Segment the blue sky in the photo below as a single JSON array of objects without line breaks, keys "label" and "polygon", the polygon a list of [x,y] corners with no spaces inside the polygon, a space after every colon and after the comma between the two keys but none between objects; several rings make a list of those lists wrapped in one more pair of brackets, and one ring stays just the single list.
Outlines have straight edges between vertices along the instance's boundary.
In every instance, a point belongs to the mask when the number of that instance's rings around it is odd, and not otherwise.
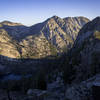
[{"label": "blue sky", "polygon": [[87,17],[91,19],[95,18],[96,16],[100,16],[100,0],[0,0],[0,22],[6,20],[12,21],[15,22],[21,22],[22,24],[29,25],[33,25],[33,24],[41,22],[54,15],[56,15],[62,18],[67,17],[79,16],[83,16]]}]

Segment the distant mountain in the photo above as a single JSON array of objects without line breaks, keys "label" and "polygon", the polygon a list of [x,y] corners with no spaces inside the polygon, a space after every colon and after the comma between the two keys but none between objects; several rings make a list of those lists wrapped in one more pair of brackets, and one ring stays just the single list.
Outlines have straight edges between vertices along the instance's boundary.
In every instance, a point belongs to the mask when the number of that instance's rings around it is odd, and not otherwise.
[{"label": "distant mountain", "polygon": [[[19,48],[15,50],[11,52],[11,50],[7,55],[4,47],[3,49],[1,46],[2,51],[5,52],[5,53],[1,53],[1,55],[12,57],[17,58],[21,57],[24,58],[39,58],[48,56],[52,55],[56,55],[64,52],[68,52],[66,51],[71,48],[77,36],[80,29],[90,20],[84,17],[68,17],[63,19],[57,16],[53,16],[42,23],[37,24],[30,27],[25,26],[19,23],[15,23],[7,21],[1,22],[0,25],[0,30],[1,30],[5,31],[8,36],[7,35],[7,39],[8,37],[12,38],[10,40],[15,47],[15,48]],[[18,52],[18,55],[14,53],[17,52]],[[9,56],[13,54],[15,55],[13,56]],[[2,41],[2,37],[0,40],[1,41]],[[2,31],[1,32],[2,34]],[[14,41],[16,42],[13,42]],[[18,56],[19,55],[21,56]]]},{"label": "distant mountain", "polygon": [[8,21],[4,21],[0,23],[3,25],[12,26],[18,26],[23,24],[20,23],[15,23]]},{"label": "distant mountain", "polygon": [[6,30],[8,34],[14,39],[19,41],[20,40],[25,37],[25,34],[30,32],[28,30],[29,28],[28,27],[23,25],[20,23],[15,23],[7,21],[4,21],[0,23],[1,28],[5,30],[5,32]]}]

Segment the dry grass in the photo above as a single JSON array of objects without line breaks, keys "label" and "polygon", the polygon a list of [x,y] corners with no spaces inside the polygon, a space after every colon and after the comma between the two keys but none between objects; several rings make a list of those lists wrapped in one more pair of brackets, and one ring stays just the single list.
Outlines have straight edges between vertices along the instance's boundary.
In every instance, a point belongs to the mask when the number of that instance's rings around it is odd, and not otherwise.
[{"label": "dry grass", "polygon": [[100,39],[100,32],[98,31],[97,30],[94,34],[94,35],[96,39]]}]

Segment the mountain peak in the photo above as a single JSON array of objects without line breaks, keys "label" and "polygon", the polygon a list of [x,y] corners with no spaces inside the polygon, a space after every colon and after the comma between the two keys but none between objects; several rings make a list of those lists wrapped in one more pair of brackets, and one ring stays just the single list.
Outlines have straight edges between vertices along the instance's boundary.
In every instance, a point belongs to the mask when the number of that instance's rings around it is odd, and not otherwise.
[{"label": "mountain peak", "polygon": [[99,16],[94,19],[95,20],[100,20],[100,16]]},{"label": "mountain peak", "polygon": [[47,19],[47,21],[52,19],[56,20],[61,19],[61,18],[55,15]]},{"label": "mountain peak", "polygon": [[3,25],[13,26],[22,25],[21,23],[16,23],[9,21],[6,20],[0,23]]},{"label": "mountain peak", "polygon": [[55,15],[50,18],[52,18],[56,19],[60,17],[57,16]]},{"label": "mountain peak", "polygon": [[99,24],[100,26],[100,16],[99,16],[95,18],[92,22],[96,24]]},{"label": "mountain peak", "polygon": [[77,42],[79,44],[83,43],[83,40],[84,42],[87,38],[89,40],[90,37],[92,37],[96,36],[98,39],[98,37],[100,33],[100,17],[96,17],[96,18],[89,22],[85,25],[83,26],[78,35],[76,43]]},{"label": "mountain peak", "polygon": [[100,17],[96,17],[96,18],[89,22],[88,25],[88,29],[93,30],[100,30]]}]

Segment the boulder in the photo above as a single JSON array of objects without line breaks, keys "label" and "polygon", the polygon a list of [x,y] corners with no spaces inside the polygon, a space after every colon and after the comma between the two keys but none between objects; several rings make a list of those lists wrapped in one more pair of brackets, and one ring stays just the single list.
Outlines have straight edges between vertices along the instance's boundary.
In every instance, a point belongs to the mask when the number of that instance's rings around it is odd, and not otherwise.
[{"label": "boulder", "polygon": [[32,96],[34,96],[32,97],[36,100],[44,100],[47,96],[48,95],[47,91],[43,90],[35,89],[30,89],[27,91],[27,95]]},{"label": "boulder", "polygon": [[100,80],[95,82],[94,83],[92,87],[92,90],[93,100],[100,100]]}]

